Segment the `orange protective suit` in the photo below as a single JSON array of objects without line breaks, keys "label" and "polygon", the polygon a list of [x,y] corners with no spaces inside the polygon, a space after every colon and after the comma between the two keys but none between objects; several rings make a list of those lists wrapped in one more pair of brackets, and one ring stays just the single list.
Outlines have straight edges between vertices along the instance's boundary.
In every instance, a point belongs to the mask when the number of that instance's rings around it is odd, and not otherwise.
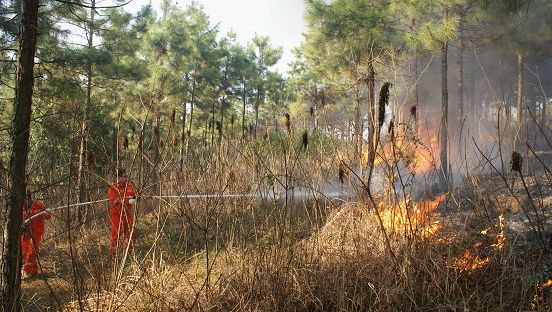
[{"label": "orange protective suit", "polygon": [[[23,232],[21,237],[21,241],[23,260],[23,270],[30,275],[38,274],[37,256],[42,236],[44,232],[44,221],[51,218],[51,214],[46,213],[32,219],[29,223],[23,224]],[[46,207],[41,203],[33,199],[31,209],[27,212],[26,206],[23,206],[23,222],[30,217],[32,217],[46,210]]]},{"label": "orange protective suit", "polygon": [[129,202],[129,198],[135,195],[135,190],[133,184],[124,177],[120,177],[117,182],[113,183],[108,190],[108,196],[110,204],[110,220],[111,228],[110,251],[110,255],[113,256],[116,254],[117,250],[118,241],[121,236],[121,234],[124,235],[125,249],[128,245],[131,249],[135,239],[135,234],[133,229],[134,221],[133,217],[132,206]]}]

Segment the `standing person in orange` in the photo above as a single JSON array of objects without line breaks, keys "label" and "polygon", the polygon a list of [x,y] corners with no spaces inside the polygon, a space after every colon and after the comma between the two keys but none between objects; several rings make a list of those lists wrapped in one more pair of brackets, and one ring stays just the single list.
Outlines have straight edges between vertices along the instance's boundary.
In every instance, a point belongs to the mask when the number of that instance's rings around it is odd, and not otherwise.
[{"label": "standing person in orange", "polygon": [[[23,262],[22,271],[22,278],[25,279],[36,276],[38,273],[37,257],[42,236],[44,232],[44,221],[51,218],[51,214],[46,211],[46,207],[41,203],[29,197],[23,205],[23,229],[21,239]],[[26,208],[30,205],[30,209]]]},{"label": "standing person in orange", "polygon": [[110,245],[110,256],[114,256],[117,252],[117,246],[120,237],[124,235],[125,248],[127,247],[132,248],[135,239],[134,222],[132,207],[136,201],[136,194],[134,186],[132,183],[127,177],[124,169],[117,169],[117,181],[112,184],[108,190],[108,195],[110,206],[109,212],[110,214],[111,234]]}]

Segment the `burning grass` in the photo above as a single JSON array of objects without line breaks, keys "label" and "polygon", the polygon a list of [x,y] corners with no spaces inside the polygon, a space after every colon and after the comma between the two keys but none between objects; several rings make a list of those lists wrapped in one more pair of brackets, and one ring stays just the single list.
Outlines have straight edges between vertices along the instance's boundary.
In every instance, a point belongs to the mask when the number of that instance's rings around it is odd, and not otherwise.
[{"label": "burning grass", "polygon": [[[433,199],[416,202],[409,200],[408,207],[400,206],[384,209],[385,203],[379,203],[388,231],[395,231],[391,245],[398,259],[393,259],[385,248],[381,230],[377,224],[374,210],[365,203],[349,203],[339,207],[329,206],[324,208],[333,210],[325,224],[301,240],[279,240],[278,227],[259,227],[259,223],[250,223],[258,238],[247,244],[239,244],[235,241],[227,241],[218,247],[213,245],[208,254],[203,249],[190,256],[178,256],[168,248],[166,239],[159,241],[158,249],[153,253],[143,253],[126,265],[119,279],[111,279],[101,292],[90,292],[84,301],[86,308],[101,311],[182,311],[186,310],[243,311],[287,311],[370,310],[374,311],[445,310],[508,310],[529,309],[532,301],[541,308],[544,304],[545,283],[535,299],[535,285],[522,277],[531,273],[515,265],[520,261],[529,261],[512,249],[503,230],[503,221],[498,220],[494,227],[482,229],[455,223],[436,213],[438,205],[444,203],[444,197],[440,196]],[[420,235],[404,235],[410,230],[403,222],[412,222]],[[153,218],[147,225],[142,231],[152,232],[155,225]],[[78,303],[74,302],[65,307],[70,310],[78,310]],[[396,210],[410,211],[410,221]],[[218,231],[229,231],[225,226]],[[477,222],[472,215],[470,222]]]},{"label": "burning grass", "polygon": [[[546,309],[549,284],[543,281],[535,255],[514,245],[517,238],[508,235],[506,215],[482,213],[485,203],[478,198],[467,198],[473,211],[454,211],[455,193],[433,197],[405,196],[401,201],[381,199],[374,208],[368,201],[321,200],[317,198],[299,201],[242,199],[228,201],[215,199],[191,202],[156,202],[139,214],[137,252],[122,265],[104,261],[106,225],[89,228],[73,242],[80,250],[75,259],[83,269],[84,288],[82,301],[86,310],[109,311],[176,311],[199,310],[230,311],[342,311],[513,310]],[[199,165],[182,180],[184,185],[169,183],[163,186],[174,192],[193,190],[200,192],[251,192],[262,181],[302,183],[333,178],[347,180],[344,168],[331,157],[317,149],[317,140],[309,138],[308,149],[302,148],[300,138],[296,137],[287,142],[291,149],[283,152],[246,150],[242,159],[220,161],[215,164]],[[64,310],[78,310],[70,267],[71,260],[62,241],[55,248],[66,250],[57,258],[66,268],[53,270],[64,282]],[[382,230],[389,236],[391,253],[386,245]],[[30,283],[23,287],[26,294],[31,292]],[[60,292],[59,285],[53,282],[54,291]],[[383,229],[378,221],[377,212],[383,223]],[[47,270],[53,266],[45,261]],[[248,163],[257,164],[253,169]]]},{"label": "burning grass", "polygon": [[[476,232],[460,232],[456,229],[452,235],[450,224],[444,225],[442,230],[432,233],[431,239],[415,240],[396,237],[392,243],[398,257],[396,263],[389,255],[383,245],[381,233],[373,219],[375,215],[364,205],[349,204],[336,211],[321,229],[283,254],[276,253],[261,264],[244,266],[246,276],[238,274],[229,278],[227,292],[209,299],[221,310],[321,311],[334,310],[350,311],[355,310],[391,311],[424,310],[432,309],[445,310],[465,309],[470,310],[519,310],[528,307],[531,296],[531,285],[516,277],[523,273],[513,266],[514,258],[499,258],[496,250],[486,255],[474,255],[464,249]],[[494,239],[490,239],[479,247],[482,252]],[[401,250],[409,252],[401,255]]]}]

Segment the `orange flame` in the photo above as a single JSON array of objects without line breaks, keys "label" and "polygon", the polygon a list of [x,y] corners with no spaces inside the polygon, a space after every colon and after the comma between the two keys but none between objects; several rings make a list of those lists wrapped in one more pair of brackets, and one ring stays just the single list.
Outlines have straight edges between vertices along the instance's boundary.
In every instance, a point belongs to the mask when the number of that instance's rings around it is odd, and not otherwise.
[{"label": "orange flame", "polygon": [[468,250],[464,251],[464,256],[460,258],[456,258],[453,262],[449,267],[456,271],[458,273],[465,273],[470,274],[483,267],[487,265],[491,260],[490,258],[486,257],[480,258],[478,254],[474,257],[472,253]]},{"label": "orange flame", "polygon": [[424,200],[420,202],[412,203],[411,202],[410,198],[408,198],[391,209],[383,204],[381,202],[379,206],[383,223],[386,229],[399,234],[412,233],[424,237],[430,237],[435,235],[441,228],[441,223],[435,218],[439,215],[436,210],[439,204],[445,199],[445,195],[441,195],[431,200]]},{"label": "orange flame", "polygon": [[540,310],[539,307],[542,307],[541,306],[544,301],[544,294],[543,290],[548,287],[552,286],[552,280],[548,279],[547,281],[539,285],[537,285],[535,294],[532,299],[531,303],[531,307],[533,311]]},{"label": "orange flame", "polygon": [[[435,159],[433,151],[438,145],[437,131],[426,129],[419,131],[423,134],[420,138],[410,130],[405,130],[405,126],[396,131],[394,138],[389,138],[381,142],[377,150],[374,164],[377,165],[384,163],[393,163],[397,161],[403,161],[411,172],[415,174],[424,173],[437,168],[437,162]],[[362,156],[361,164],[368,165],[369,155],[367,149]]]}]

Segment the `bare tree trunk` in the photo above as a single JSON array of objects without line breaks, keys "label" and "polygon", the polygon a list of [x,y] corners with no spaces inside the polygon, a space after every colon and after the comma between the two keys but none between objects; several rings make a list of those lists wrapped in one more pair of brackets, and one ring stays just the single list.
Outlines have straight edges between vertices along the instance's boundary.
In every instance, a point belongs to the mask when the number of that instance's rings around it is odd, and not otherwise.
[{"label": "bare tree trunk", "polygon": [[244,79],[243,84],[243,94],[242,99],[243,103],[242,114],[242,138],[245,139],[246,135],[246,125],[245,127],[246,121],[246,99],[247,101],[246,94],[246,83]]},{"label": "bare tree trunk", "polygon": [[153,173],[152,171],[153,192],[156,194],[159,189],[159,172],[158,174],[159,162],[161,161],[160,146],[161,142],[160,137],[160,125],[161,113],[160,109],[161,101],[162,96],[159,96],[156,103],[155,112],[155,116],[153,132],[153,150],[154,154],[153,161]]},{"label": "bare tree trunk", "polygon": [[458,107],[458,114],[457,119],[458,125],[458,129],[460,129],[459,136],[459,148],[462,143],[462,137],[463,129],[462,129],[464,117],[464,33],[462,29],[463,25],[464,16],[461,14],[460,23],[460,34],[458,51],[457,60],[457,77],[458,87],[457,91]]},{"label": "bare tree trunk", "polygon": [[190,117],[188,133],[187,132],[188,138],[186,146],[186,154],[187,156],[189,144],[192,137],[192,133],[193,115],[194,111],[195,93],[195,89],[196,83],[194,79],[192,83],[192,88],[190,102],[190,109],[191,109],[190,113]]},{"label": "bare tree trunk", "polygon": [[215,122],[215,115],[216,107],[215,109],[216,104],[214,103],[217,103],[213,100],[211,108],[211,123],[210,121],[211,127],[210,126],[211,134],[211,147],[214,147],[214,140]]},{"label": "bare tree trunk", "polygon": [[185,99],[182,104],[182,112],[181,119],[182,117],[181,124],[181,134],[180,155],[180,169],[182,172],[184,165],[185,154],[184,152],[186,141],[186,119],[187,111],[186,113],[187,105]]},{"label": "bare tree trunk", "polygon": [[[89,124],[91,104],[92,76],[93,76],[92,67],[91,53],[93,46],[93,41],[94,31],[93,26],[90,26],[88,33],[88,49],[89,53],[86,66],[86,75],[87,79],[86,90],[86,100],[83,118],[81,128],[81,137],[79,159],[79,165],[77,177],[78,193],[78,202],[81,203],[86,201],[86,180],[87,154],[87,140],[89,129]],[[79,223],[83,223],[86,215],[87,207],[85,206],[81,206],[77,208],[77,218]],[[91,0],[90,19],[89,25],[93,25],[95,16],[95,0]]]},{"label": "bare tree trunk", "polygon": [[[318,132],[319,131],[318,116],[318,105],[316,104],[314,108],[313,115],[314,127],[314,131]],[[322,109],[325,105],[325,95],[324,90],[323,88],[320,92],[320,106]]]},{"label": "bare tree trunk", "polygon": [[515,138],[514,147],[517,151],[520,141],[520,134],[522,126],[523,120],[523,106],[522,108],[523,100],[523,57],[521,53],[518,53],[517,58],[517,69],[518,73],[517,82],[517,93],[516,100],[517,118],[517,122],[515,132]]},{"label": "bare tree trunk", "polygon": [[217,129],[218,133],[217,142],[219,145],[219,150],[221,146],[220,145],[222,141],[223,128],[224,122],[223,124],[224,116],[224,110],[225,100],[225,96],[223,93],[223,96],[221,100],[221,104],[220,121],[220,129]]},{"label": "bare tree trunk", "polygon": [[354,142],[356,147],[356,152],[358,159],[360,165],[361,165],[363,146],[362,148],[363,143],[361,131],[361,125],[362,119],[361,114],[361,110],[360,91],[358,86],[355,93],[355,99],[356,105],[355,110],[354,133]]},{"label": "bare tree trunk", "polygon": [[261,88],[259,87],[257,87],[256,101],[255,106],[255,116],[254,133],[254,137],[256,140],[257,135],[258,119],[259,112],[260,98]]},{"label": "bare tree trunk", "polygon": [[372,57],[370,55],[370,59],[368,63],[368,75],[367,84],[369,96],[368,119],[368,163],[369,167],[368,174],[367,184],[370,189],[371,186],[371,180],[375,159],[377,146],[376,145],[377,143],[375,127],[376,119],[375,96],[375,74]]},{"label": "bare tree trunk", "polygon": [[4,243],[1,264],[2,270],[1,287],[2,311],[21,311],[20,301],[21,271],[21,250],[20,243],[22,220],[22,206],[26,190],[25,175],[29,147],[30,127],[30,122],[32,110],[32,99],[34,79],[33,73],[36,48],[38,1],[28,0],[21,0],[21,21],[19,29],[17,70],[16,77],[16,92],[14,112],[11,133],[11,153],[9,167],[9,182],[10,182],[6,204],[4,230]]},{"label": "bare tree trunk", "polygon": [[219,132],[219,136],[218,139],[219,143],[221,142],[222,138],[222,134],[224,122],[225,107],[226,95],[228,80],[228,63],[226,63],[225,66],[225,70],[223,80],[223,92],[221,101],[220,120],[220,126],[221,128]]},{"label": "bare tree trunk", "polygon": [[409,113],[410,115],[409,119],[412,127],[412,130],[417,137],[418,133],[418,120],[417,115],[418,117],[419,101],[419,87],[418,78],[419,80],[418,74],[419,76],[418,69],[418,59],[415,55],[413,62],[413,67],[414,74],[413,72],[414,94],[414,105],[410,108],[410,112]]},{"label": "bare tree trunk", "polygon": [[441,82],[442,100],[441,109],[440,132],[439,134],[440,138],[440,159],[442,179],[444,186],[448,186],[448,77],[448,43],[444,43],[441,49]]}]

